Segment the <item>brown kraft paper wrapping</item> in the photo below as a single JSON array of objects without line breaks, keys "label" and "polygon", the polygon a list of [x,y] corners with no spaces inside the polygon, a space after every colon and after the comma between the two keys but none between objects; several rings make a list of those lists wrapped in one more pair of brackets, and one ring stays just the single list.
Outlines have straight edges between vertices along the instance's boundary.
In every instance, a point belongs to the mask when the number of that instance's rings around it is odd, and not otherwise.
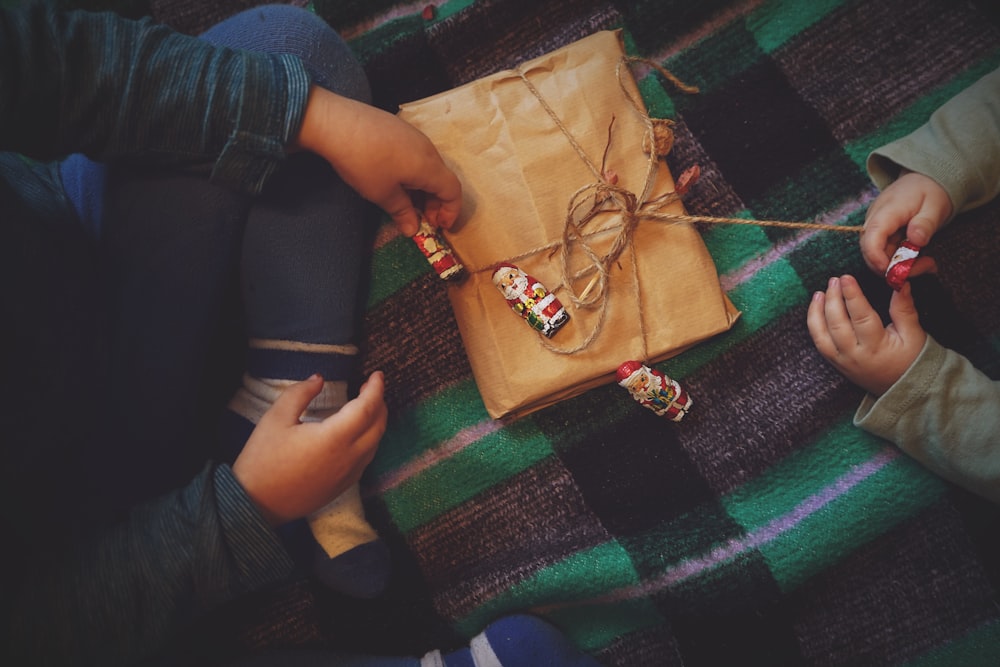
[{"label": "brown kraft paper wrapping", "polygon": [[[491,417],[523,415],[611,381],[618,366],[630,358],[655,363],[676,355],[695,344],[730,328],[740,315],[720,288],[716,268],[697,230],[689,224],[639,219],[631,243],[608,267],[607,288],[594,308],[574,305],[573,294],[582,295],[595,274],[576,275],[594,263],[580,244],[569,244],[568,286],[564,285],[561,258],[568,206],[577,191],[600,180],[593,167],[603,165],[617,174],[617,185],[646,201],[674,190],[674,181],[662,159],[652,163],[642,147],[647,123],[623,92],[623,86],[639,106],[642,101],[628,67],[621,68],[621,86],[616,71],[624,53],[619,32],[601,32],[526,63],[519,68],[536,92],[512,69],[401,107],[400,116],[427,134],[463,183],[463,213],[447,239],[471,274],[465,282],[447,289],[480,393]],[[493,265],[509,260],[557,294],[571,318],[549,341],[514,314],[491,280]],[[587,243],[598,257],[606,253],[624,224],[621,209],[600,213],[583,228]],[[683,215],[683,204],[674,199],[662,211]],[[581,198],[587,211],[595,194]],[[579,155],[570,136],[591,163]]]}]

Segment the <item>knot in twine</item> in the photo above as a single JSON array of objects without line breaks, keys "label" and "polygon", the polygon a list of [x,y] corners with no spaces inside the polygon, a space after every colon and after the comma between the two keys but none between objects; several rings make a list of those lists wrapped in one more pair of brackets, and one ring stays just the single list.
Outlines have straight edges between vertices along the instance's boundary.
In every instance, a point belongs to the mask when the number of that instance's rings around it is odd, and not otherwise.
[{"label": "knot in twine", "polygon": [[[642,145],[647,161],[645,177],[639,195],[617,185],[617,175],[605,168],[616,118],[611,118],[606,145],[600,168],[595,164],[545,99],[520,68],[514,70],[566,138],[577,154],[595,177],[594,181],[581,187],[570,197],[561,240],[528,251],[508,260],[514,262],[541,252],[559,253],[560,283],[552,288],[553,292],[564,290],[574,307],[598,311],[598,317],[593,329],[579,345],[569,349],[555,347],[548,339],[540,336],[539,340],[547,349],[560,354],[573,354],[589,347],[602,331],[608,309],[610,268],[617,264],[625,250],[634,250],[634,233],[640,222],[734,224],[852,232],[861,232],[864,226],[845,226],[832,224],[702,216],[667,212],[667,207],[678,201],[687,189],[687,171],[678,180],[675,190],[650,199],[650,194],[655,186],[660,158],[669,153],[674,141],[673,120],[651,118],[624,82],[623,70],[638,62],[651,66],[682,92],[693,94],[700,91],[697,87],[687,85],[659,64],[644,58],[623,55],[616,67],[616,78],[624,95],[645,126]],[[647,357],[645,324],[639,290],[635,251],[629,253],[630,271],[637,300],[637,312],[643,356]],[[593,231],[584,229],[600,213],[619,213],[622,223]],[[616,232],[608,250],[600,255],[589,242],[591,238]],[[569,261],[575,252],[582,252],[589,261],[584,268],[572,274]],[[590,274],[595,274],[578,295],[573,286],[575,282]]]}]

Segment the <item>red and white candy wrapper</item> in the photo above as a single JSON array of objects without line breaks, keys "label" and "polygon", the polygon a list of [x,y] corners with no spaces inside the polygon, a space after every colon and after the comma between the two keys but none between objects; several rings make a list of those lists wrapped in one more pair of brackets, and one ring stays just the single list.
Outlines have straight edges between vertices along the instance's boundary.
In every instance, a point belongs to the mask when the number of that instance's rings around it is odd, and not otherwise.
[{"label": "red and white candy wrapper", "polygon": [[421,217],[418,230],[412,238],[418,247],[439,276],[444,280],[455,281],[461,280],[465,275],[464,267],[454,254],[453,250],[438,230],[431,226],[425,218]]},{"label": "red and white candy wrapper", "polygon": [[693,402],[690,396],[678,383],[661,372],[636,361],[625,361],[617,370],[618,384],[628,390],[635,401],[659,415],[677,422],[681,421],[690,408]]},{"label": "red and white candy wrapper", "polygon": [[891,288],[897,291],[901,289],[908,277],[913,265],[917,258],[920,252],[920,248],[907,240],[904,240],[897,249],[890,261],[890,263],[885,275],[886,281]]},{"label": "red and white candy wrapper", "polygon": [[533,328],[550,338],[569,320],[569,316],[562,304],[543,284],[514,265],[504,262],[496,266],[493,271],[492,280],[513,311],[521,317]]}]

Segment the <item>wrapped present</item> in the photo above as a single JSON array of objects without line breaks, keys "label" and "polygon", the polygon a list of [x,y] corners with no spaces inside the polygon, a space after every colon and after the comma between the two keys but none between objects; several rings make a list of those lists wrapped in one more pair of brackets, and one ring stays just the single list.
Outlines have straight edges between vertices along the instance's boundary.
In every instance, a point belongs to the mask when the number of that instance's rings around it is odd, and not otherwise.
[{"label": "wrapped present", "polygon": [[[720,287],[717,270],[696,228],[681,219],[684,209],[671,174],[658,154],[670,148],[662,135],[670,123],[649,119],[624,54],[620,32],[604,31],[519,66],[402,107],[399,115],[428,135],[464,184],[463,214],[447,238],[470,274],[465,283],[449,288],[449,296],[478,387],[491,417],[524,414],[614,380],[623,360],[662,361],[730,328],[740,315]],[[566,309],[569,318],[552,338],[522,322],[492,281],[497,266],[512,264],[552,291]]]}]

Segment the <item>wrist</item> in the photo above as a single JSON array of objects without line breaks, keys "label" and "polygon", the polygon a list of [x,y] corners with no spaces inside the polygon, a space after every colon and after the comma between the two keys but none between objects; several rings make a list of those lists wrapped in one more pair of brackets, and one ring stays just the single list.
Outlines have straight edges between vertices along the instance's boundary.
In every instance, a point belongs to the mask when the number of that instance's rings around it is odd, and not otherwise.
[{"label": "wrist", "polygon": [[333,93],[313,84],[310,89],[303,116],[298,132],[293,138],[289,147],[291,151],[304,150],[320,153],[320,147],[330,144],[330,135],[335,131],[336,127],[329,119],[332,114],[331,107],[335,107],[339,97]]}]

